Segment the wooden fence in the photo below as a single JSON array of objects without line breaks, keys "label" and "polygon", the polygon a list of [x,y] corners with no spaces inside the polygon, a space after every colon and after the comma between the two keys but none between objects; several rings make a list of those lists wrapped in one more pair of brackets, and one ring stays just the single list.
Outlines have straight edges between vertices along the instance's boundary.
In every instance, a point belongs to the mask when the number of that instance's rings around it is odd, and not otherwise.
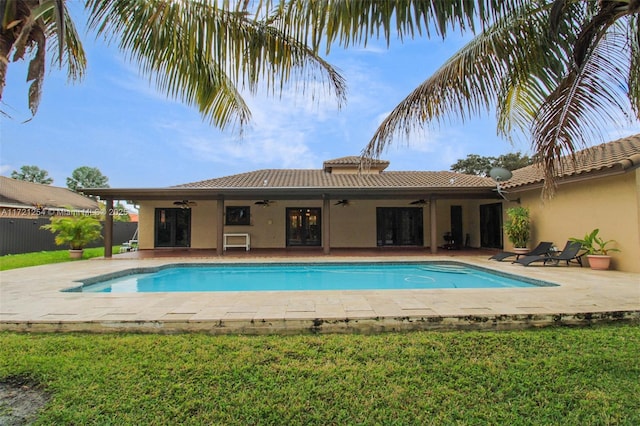
[{"label": "wooden fence", "polygon": [[[36,218],[32,219],[20,218],[0,218],[0,255],[26,253],[31,252],[56,250],[65,249],[66,247],[57,246],[54,241],[54,234],[47,230],[40,229],[41,226],[51,223],[48,218]],[[133,238],[135,232],[138,226],[138,222],[113,222],[113,241],[114,245],[118,245]],[[99,240],[86,247],[99,247],[103,245],[103,241]],[[103,237],[104,235],[104,221],[103,223]]]}]

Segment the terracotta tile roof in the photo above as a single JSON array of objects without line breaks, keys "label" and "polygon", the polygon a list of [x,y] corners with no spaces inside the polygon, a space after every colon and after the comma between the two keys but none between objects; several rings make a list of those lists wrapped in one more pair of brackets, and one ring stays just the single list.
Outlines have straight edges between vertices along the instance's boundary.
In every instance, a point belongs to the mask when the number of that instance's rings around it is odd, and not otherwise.
[{"label": "terracotta tile roof", "polygon": [[[640,134],[638,134],[578,151],[575,155],[575,161],[570,157],[563,157],[558,175],[561,179],[576,176],[617,170],[622,171],[632,167],[640,167]],[[543,182],[543,171],[537,164],[513,171],[513,177],[502,184],[503,188],[514,188]]]},{"label": "terracotta tile roof", "polygon": [[76,193],[66,188],[57,187],[18,180],[2,176],[0,176],[0,203],[5,206],[15,206],[32,207],[38,205],[42,207],[57,208],[62,208],[70,206],[76,209],[85,209],[94,210],[99,207],[97,202],[89,198]]},{"label": "terracotta tile roof", "polygon": [[315,169],[264,169],[251,172],[179,185],[173,188],[255,188],[333,188],[337,189],[360,188],[424,188],[428,189],[441,188],[490,188],[495,186],[494,182],[489,178],[463,174],[447,171],[436,172],[408,171],[390,171],[377,174],[334,174]]}]

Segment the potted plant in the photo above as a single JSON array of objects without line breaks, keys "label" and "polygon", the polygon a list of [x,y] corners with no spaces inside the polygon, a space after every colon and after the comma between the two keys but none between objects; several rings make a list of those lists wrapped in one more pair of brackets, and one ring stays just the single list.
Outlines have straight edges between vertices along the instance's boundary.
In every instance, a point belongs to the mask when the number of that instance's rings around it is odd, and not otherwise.
[{"label": "potted plant", "polygon": [[82,256],[84,247],[88,244],[101,238],[101,234],[102,226],[98,219],[89,215],[74,214],[69,211],[68,215],[60,216],[55,216],[50,219],[50,224],[40,227],[48,230],[55,234],[55,243],[58,245],[69,245],[70,258],[81,258]]},{"label": "potted plant", "polygon": [[580,243],[588,259],[591,269],[600,270],[606,270],[610,267],[611,256],[607,253],[621,251],[615,248],[610,248],[607,246],[615,241],[613,240],[604,240],[598,236],[599,229],[595,229],[591,232],[586,234],[583,239],[575,238],[570,238],[570,241],[572,241]]},{"label": "potted plant", "polygon": [[506,212],[508,219],[504,226],[505,232],[509,240],[514,245],[514,252],[519,253],[527,253],[528,251],[527,247],[530,237],[530,224],[529,210],[528,208],[519,206],[517,207],[508,208]]}]

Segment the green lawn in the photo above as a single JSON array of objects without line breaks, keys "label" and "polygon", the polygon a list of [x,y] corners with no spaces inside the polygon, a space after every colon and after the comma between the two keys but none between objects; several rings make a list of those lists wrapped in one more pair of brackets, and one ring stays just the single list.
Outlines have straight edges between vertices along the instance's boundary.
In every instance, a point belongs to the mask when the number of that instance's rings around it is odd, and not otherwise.
[{"label": "green lawn", "polygon": [[[68,250],[58,250],[56,251],[47,251],[19,254],[0,256],[0,271],[31,266],[35,266],[44,264],[74,261],[70,259]],[[95,257],[104,257],[104,247],[98,248],[89,248],[84,250],[83,259],[87,259]],[[118,253],[120,246],[114,246],[113,253]]]},{"label": "green lawn", "polygon": [[444,425],[636,425],[640,424],[640,326],[626,325],[585,328],[553,328],[508,332],[421,332],[372,335],[212,336],[203,334],[155,335],[17,334],[0,332],[0,378],[25,377],[38,382],[53,395],[36,424],[201,425],[217,424],[340,425],[347,424]]}]

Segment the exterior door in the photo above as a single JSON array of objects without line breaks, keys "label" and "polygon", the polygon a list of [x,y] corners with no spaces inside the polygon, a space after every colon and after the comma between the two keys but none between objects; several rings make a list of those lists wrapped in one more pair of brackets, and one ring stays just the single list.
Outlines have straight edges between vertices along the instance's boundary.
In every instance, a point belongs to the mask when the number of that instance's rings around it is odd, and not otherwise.
[{"label": "exterior door", "polygon": [[157,208],[155,211],[155,247],[190,247],[190,235],[191,213],[191,209],[173,208]]},{"label": "exterior door", "polygon": [[423,246],[423,208],[385,208],[379,207],[377,210],[377,246]]},{"label": "exterior door", "polygon": [[321,246],[321,208],[286,208],[287,222],[287,246]]},{"label": "exterior door", "polygon": [[480,231],[481,247],[486,248],[503,248],[502,217],[502,203],[494,203],[488,204],[480,205]]}]

